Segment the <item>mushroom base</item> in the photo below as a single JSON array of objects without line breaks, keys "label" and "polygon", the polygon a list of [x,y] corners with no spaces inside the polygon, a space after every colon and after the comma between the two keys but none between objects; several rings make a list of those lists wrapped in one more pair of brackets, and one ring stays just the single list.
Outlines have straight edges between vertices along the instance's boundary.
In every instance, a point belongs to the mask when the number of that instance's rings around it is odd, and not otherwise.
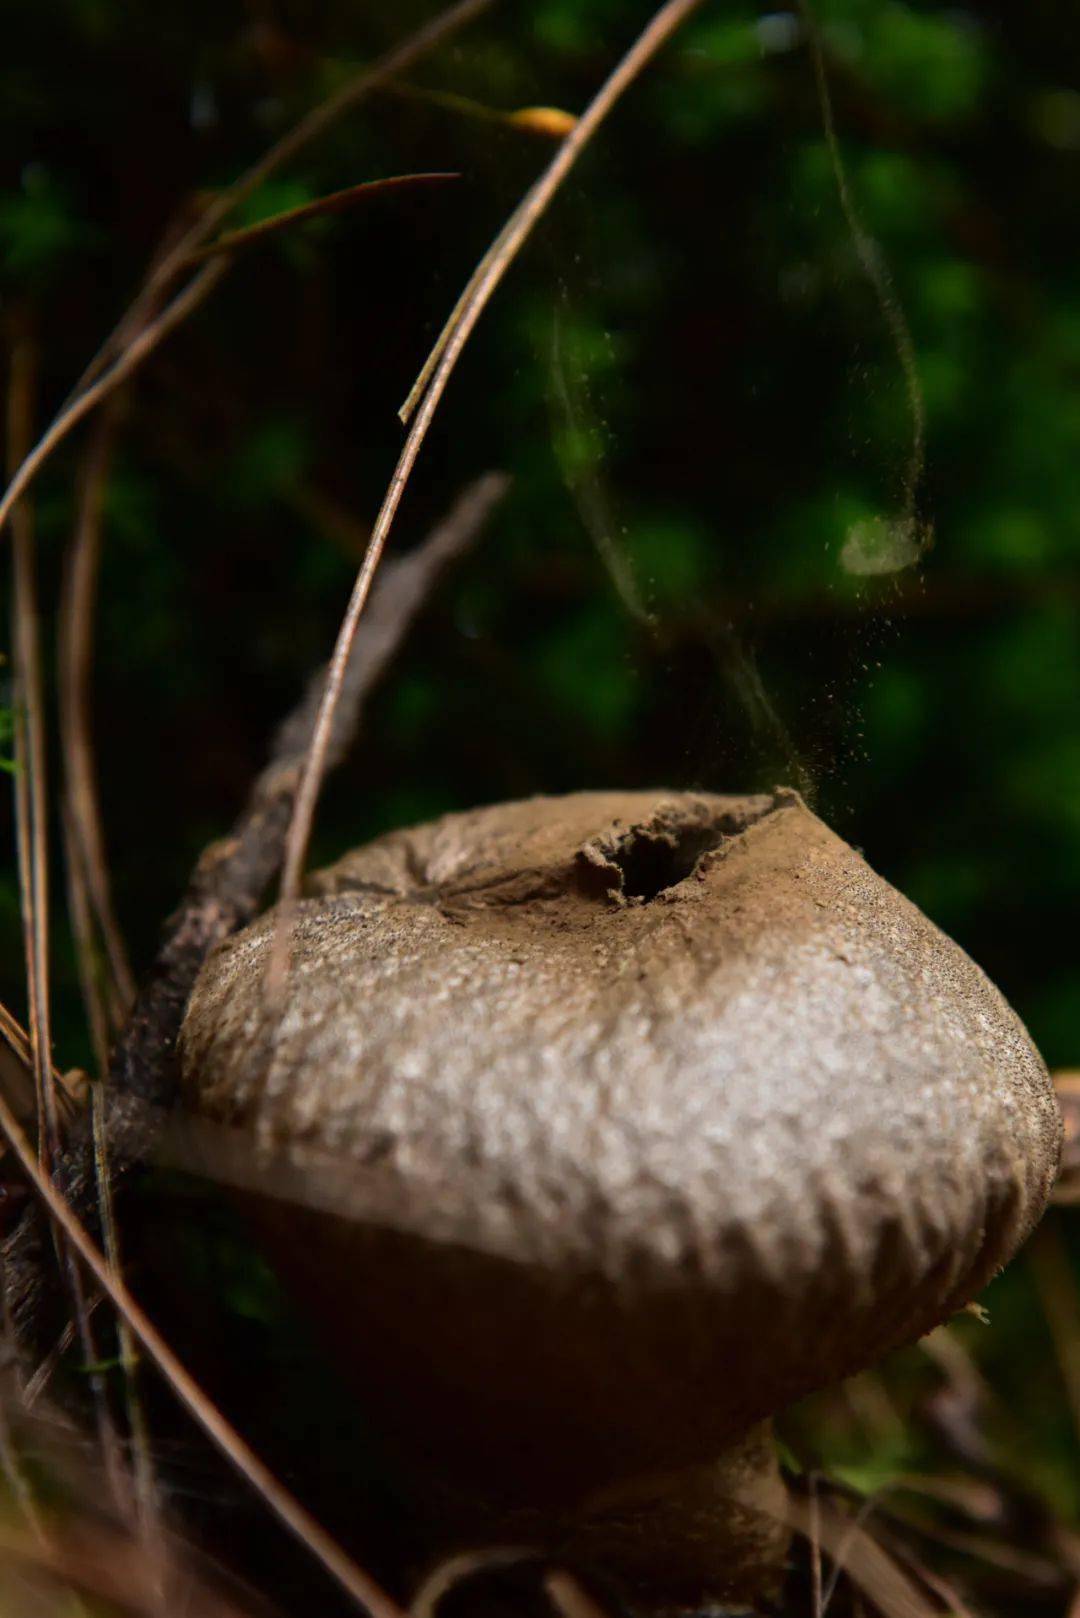
[{"label": "mushroom base", "polygon": [[787,1496],[776,1458],[770,1422],[755,1426],[711,1463],[671,1473],[659,1473],[608,1489],[586,1501],[567,1531],[558,1553],[575,1569],[612,1588],[632,1611],[655,1616],[720,1607],[755,1612],[778,1597],[790,1536]]},{"label": "mushroom base", "polygon": [[370,1230],[310,1209],[257,1198],[244,1199],[283,1273],[329,1327],[328,1341],[362,1392],[373,1438],[426,1529],[426,1567],[468,1549],[511,1544],[571,1568],[626,1609],[652,1618],[711,1607],[750,1613],[766,1608],[779,1592],[790,1535],[790,1516],[768,1420],[743,1426],[715,1396],[716,1337],[700,1319],[700,1299],[671,1294],[663,1308],[632,1309],[629,1301],[578,1280],[552,1295],[550,1281],[518,1266]]}]

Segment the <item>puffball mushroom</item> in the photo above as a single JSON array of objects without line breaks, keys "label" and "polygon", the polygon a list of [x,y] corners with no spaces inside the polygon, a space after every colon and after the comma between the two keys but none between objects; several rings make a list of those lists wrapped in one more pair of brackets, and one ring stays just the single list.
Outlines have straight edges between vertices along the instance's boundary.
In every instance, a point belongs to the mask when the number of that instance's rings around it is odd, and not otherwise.
[{"label": "puffball mushroom", "polygon": [[290,968],[271,999],[264,980],[279,914],[273,909],[206,962],[181,1035],[185,1094],[197,1112],[249,1129],[283,1161],[344,1165],[329,1209],[280,1205],[269,1222],[292,1270],[323,1303],[376,1424],[410,1475],[441,1487],[462,1535],[525,1539],[651,1611],[763,1600],[775,1589],[787,1539],[783,1493],[764,1422],[791,1400],[855,1372],[930,1330],[971,1299],[1022,1243],[1044,1207],[1059,1160],[1060,1120],[1047,1072],[1020,1022],[979,968],[788,791],[744,798],[657,791],[540,798],[453,815],[381,838],[310,879],[309,894],[290,914]]}]

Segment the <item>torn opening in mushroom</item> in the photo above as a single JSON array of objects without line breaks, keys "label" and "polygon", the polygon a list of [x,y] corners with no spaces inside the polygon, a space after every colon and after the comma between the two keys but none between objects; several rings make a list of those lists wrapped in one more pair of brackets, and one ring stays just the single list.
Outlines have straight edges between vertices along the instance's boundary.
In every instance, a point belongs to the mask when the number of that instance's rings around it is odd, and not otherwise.
[{"label": "torn opening in mushroom", "polygon": [[697,812],[672,812],[670,806],[663,806],[651,817],[627,828],[615,827],[608,834],[588,841],[577,854],[578,877],[585,891],[605,895],[620,901],[648,903],[699,871],[703,856],[722,849],[726,841],[773,807],[770,799],[746,799],[733,806],[730,802],[709,805],[702,800],[696,806]]}]

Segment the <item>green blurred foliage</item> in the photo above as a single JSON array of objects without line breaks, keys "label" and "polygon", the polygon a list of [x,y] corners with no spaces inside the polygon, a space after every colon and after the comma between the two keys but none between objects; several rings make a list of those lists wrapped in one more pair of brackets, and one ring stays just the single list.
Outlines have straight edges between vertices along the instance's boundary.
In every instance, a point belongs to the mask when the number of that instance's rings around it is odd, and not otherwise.
[{"label": "green blurred foliage", "polygon": [[[820,0],[814,9],[838,142],[830,149],[802,11],[721,0],[706,6],[615,113],[487,313],[451,386],[401,512],[394,543],[413,545],[469,478],[493,465],[512,472],[515,486],[479,548],[444,587],[369,713],[358,753],[328,789],[319,824],[317,858],[391,825],[483,800],[590,785],[670,783],[733,790],[798,780],[829,819],[987,968],[1027,1019],[1051,1064],[1080,1064],[1080,963],[1073,943],[1080,892],[1080,32],[1065,0],[1011,6]],[[247,201],[233,224],[249,223],[360,180],[415,169],[460,171],[457,185],[377,199],[243,253],[212,302],[167,345],[129,394],[106,509],[95,710],[106,822],[121,911],[141,966],[199,848],[230,823],[282,714],[330,646],[360,551],[401,440],[395,412],[471,268],[552,146],[540,136],[455,111],[442,94],[494,107],[581,106],[651,11],[636,0],[544,0],[493,13],[340,123]],[[351,0],[214,7],[207,1],[7,0],[0,77],[0,313],[35,322],[44,422],[125,306],[177,212],[235,176],[306,109],[430,11],[417,0],[392,8]],[[973,1350],[1016,1388],[1030,1452],[1014,1463],[1075,1518],[1077,1454],[1047,1342],[1031,1343],[1032,1300],[1021,1272],[1001,1285],[992,1331],[963,1326]],[[861,1485],[921,1462],[917,1427],[834,1427],[832,1460]],[[44,600],[54,602],[73,513],[78,441],[57,458],[38,488]],[[63,1065],[88,1056],[70,950],[58,916],[57,1031]],[[896,344],[901,322],[913,346],[925,415],[926,463],[911,505],[912,414]],[[23,1012],[16,887],[0,885],[6,1002]],[[885,274],[885,300],[867,272],[866,243]]]}]

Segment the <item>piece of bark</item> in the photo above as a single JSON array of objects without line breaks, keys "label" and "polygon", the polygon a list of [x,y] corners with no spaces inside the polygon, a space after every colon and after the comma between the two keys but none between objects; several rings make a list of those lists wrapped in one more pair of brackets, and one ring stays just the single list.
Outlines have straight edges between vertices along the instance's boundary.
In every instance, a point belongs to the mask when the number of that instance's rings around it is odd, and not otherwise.
[{"label": "piece of bark", "polygon": [[[199,859],[182,902],[166,924],[159,954],[112,1054],[105,1097],[106,1130],[110,1168],[114,1181],[147,1157],[162,1119],[177,1097],[176,1041],[188,996],[200,967],[214,946],[253,918],[265,891],[281,867],[284,845],[325,674],[317,673],[300,703],[279,729],[268,765],[260,774],[230,836],[209,846]],[[385,672],[440,576],[467,550],[509,485],[506,475],[491,472],[474,481],[424,543],[408,555],[384,564],[358,638],[335,719],[330,758],[339,764],[357,733],[365,700]],[[0,1249],[9,1313],[19,1341],[38,1351],[62,1330],[62,1302],[52,1284],[51,1246],[37,1206],[29,1206]],[[97,1231],[97,1193],[92,1135],[88,1115],[73,1127],[57,1175],[62,1191],[91,1231]]]}]

